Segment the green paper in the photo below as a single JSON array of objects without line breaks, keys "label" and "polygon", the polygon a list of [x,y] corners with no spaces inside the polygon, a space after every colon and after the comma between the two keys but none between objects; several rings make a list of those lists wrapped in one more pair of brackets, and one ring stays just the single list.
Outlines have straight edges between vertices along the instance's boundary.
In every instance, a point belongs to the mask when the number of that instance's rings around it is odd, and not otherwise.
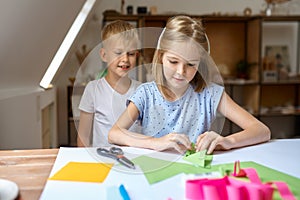
[{"label": "green paper", "polygon": [[202,173],[202,168],[197,167],[192,165],[183,163],[179,163],[163,160],[146,156],[141,156],[132,160],[135,164],[140,166],[140,167],[143,171],[150,185],[169,178],[181,173],[192,174],[197,174]]},{"label": "green paper", "polygon": [[184,156],[185,156],[185,157],[193,154],[196,153],[195,144],[193,143],[191,143],[191,147],[193,148],[187,150]]},{"label": "green paper", "polygon": [[183,160],[185,160],[194,164],[194,165],[206,168],[210,168],[212,166],[210,165],[213,159],[213,155],[208,155],[206,154],[207,150],[203,150],[198,152],[197,152],[190,155],[187,155],[183,157]]},{"label": "green paper", "polygon": [[[150,185],[164,180],[181,173],[192,174],[197,174],[213,172],[217,171],[221,171],[226,172],[229,176],[233,171],[234,163],[230,163],[217,165],[212,165],[209,169],[183,163],[178,163],[159,159],[146,156],[140,156],[132,160],[137,165],[139,165]],[[264,166],[254,162],[241,162],[241,168],[255,168],[260,178],[263,183],[273,181],[283,181],[288,184],[290,189],[297,199],[300,199],[300,192],[299,187],[300,183],[300,179],[278,171]],[[279,193],[274,189],[274,199],[281,199]]]}]

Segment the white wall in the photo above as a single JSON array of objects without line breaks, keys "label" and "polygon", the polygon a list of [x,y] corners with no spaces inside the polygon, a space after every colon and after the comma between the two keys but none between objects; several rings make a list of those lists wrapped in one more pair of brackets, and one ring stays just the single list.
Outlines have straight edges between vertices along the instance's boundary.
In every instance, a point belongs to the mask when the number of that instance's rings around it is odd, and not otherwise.
[{"label": "white wall", "polygon": [[[157,6],[157,14],[171,14],[182,13],[193,14],[197,15],[218,13],[219,14],[243,14],[243,10],[248,7],[252,10],[252,14],[257,15],[264,11],[266,7],[266,4],[264,0],[208,0],[210,1],[204,0],[148,0],[125,0],[125,13],[127,5],[133,5],[134,9],[133,10],[135,15],[137,6],[144,6],[148,7],[148,11],[151,6]],[[278,12],[280,12],[276,14],[281,14],[285,15],[288,14],[295,15],[300,13],[300,0],[293,0],[275,7]],[[101,0],[97,7],[97,16],[101,17],[102,12],[105,10],[112,9],[120,12],[121,8],[121,0],[117,1]]]},{"label": "white wall", "polygon": [[[21,90],[15,90],[12,92],[6,92],[5,97],[4,95],[0,96],[0,108],[1,112],[0,129],[0,149],[21,149],[42,148],[42,109],[51,104],[53,104],[54,109],[56,106],[56,88],[50,89],[45,91],[39,88],[24,88]],[[53,114],[51,117],[51,123],[53,127],[53,134],[51,144],[52,148],[57,146],[57,125],[56,110],[53,110]]]}]

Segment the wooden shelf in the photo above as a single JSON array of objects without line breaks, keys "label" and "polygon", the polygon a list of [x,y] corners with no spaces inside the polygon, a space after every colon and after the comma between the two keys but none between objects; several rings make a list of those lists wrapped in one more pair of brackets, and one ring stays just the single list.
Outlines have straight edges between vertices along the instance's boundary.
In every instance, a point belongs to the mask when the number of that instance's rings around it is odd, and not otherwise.
[{"label": "wooden shelf", "polygon": [[246,85],[255,85],[259,84],[259,82],[255,80],[251,80],[239,79],[234,79],[232,80],[225,80],[224,83],[226,85],[237,85],[241,86]]},{"label": "wooden shelf", "polygon": [[300,80],[281,80],[279,81],[273,82],[269,81],[271,82],[267,82],[265,81],[261,82],[262,85],[296,85],[300,84]]}]

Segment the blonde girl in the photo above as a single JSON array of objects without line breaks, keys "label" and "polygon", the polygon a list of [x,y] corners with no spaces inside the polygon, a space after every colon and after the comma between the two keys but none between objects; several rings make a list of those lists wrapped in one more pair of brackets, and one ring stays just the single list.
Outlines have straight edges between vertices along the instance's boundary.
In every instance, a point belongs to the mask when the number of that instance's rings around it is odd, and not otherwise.
[{"label": "blonde girl", "polygon": [[[153,59],[153,74],[155,81],[142,84],[131,97],[128,102],[127,108],[109,132],[108,138],[110,143],[138,147],[153,149],[159,151],[170,149],[174,149],[181,153],[191,148],[191,142],[195,142],[197,151],[207,149],[207,153],[211,153],[215,150],[226,150],[256,144],[270,140],[270,129],[234,102],[225,91],[223,86],[219,84],[220,78],[216,72],[216,68],[209,55],[209,44],[204,29],[200,20],[192,18],[188,16],[177,16],[170,19],[161,34],[158,42],[158,46]],[[242,130],[225,137],[221,135],[211,128],[217,117],[217,113],[221,114],[243,129]],[[132,132],[128,130],[135,120],[139,120],[143,128],[141,133]]]}]

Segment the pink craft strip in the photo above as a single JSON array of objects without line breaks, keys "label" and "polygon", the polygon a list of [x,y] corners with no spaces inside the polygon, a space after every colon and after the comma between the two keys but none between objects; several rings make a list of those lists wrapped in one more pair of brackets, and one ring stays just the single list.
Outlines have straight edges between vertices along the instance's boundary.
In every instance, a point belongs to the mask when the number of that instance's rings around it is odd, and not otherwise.
[{"label": "pink craft strip", "polygon": [[277,189],[281,196],[284,200],[296,200],[295,196],[293,194],[290,190],[288,186],[285,182],[276,181],[271,183],[275,184],[277,187]]},{"label": "pink craft strip", "polygon": [[262,184],[262,183],[255,169],[251,168],[245,168],[243,169],[246,174],[246,175],[250,180],[252,183]]}]

